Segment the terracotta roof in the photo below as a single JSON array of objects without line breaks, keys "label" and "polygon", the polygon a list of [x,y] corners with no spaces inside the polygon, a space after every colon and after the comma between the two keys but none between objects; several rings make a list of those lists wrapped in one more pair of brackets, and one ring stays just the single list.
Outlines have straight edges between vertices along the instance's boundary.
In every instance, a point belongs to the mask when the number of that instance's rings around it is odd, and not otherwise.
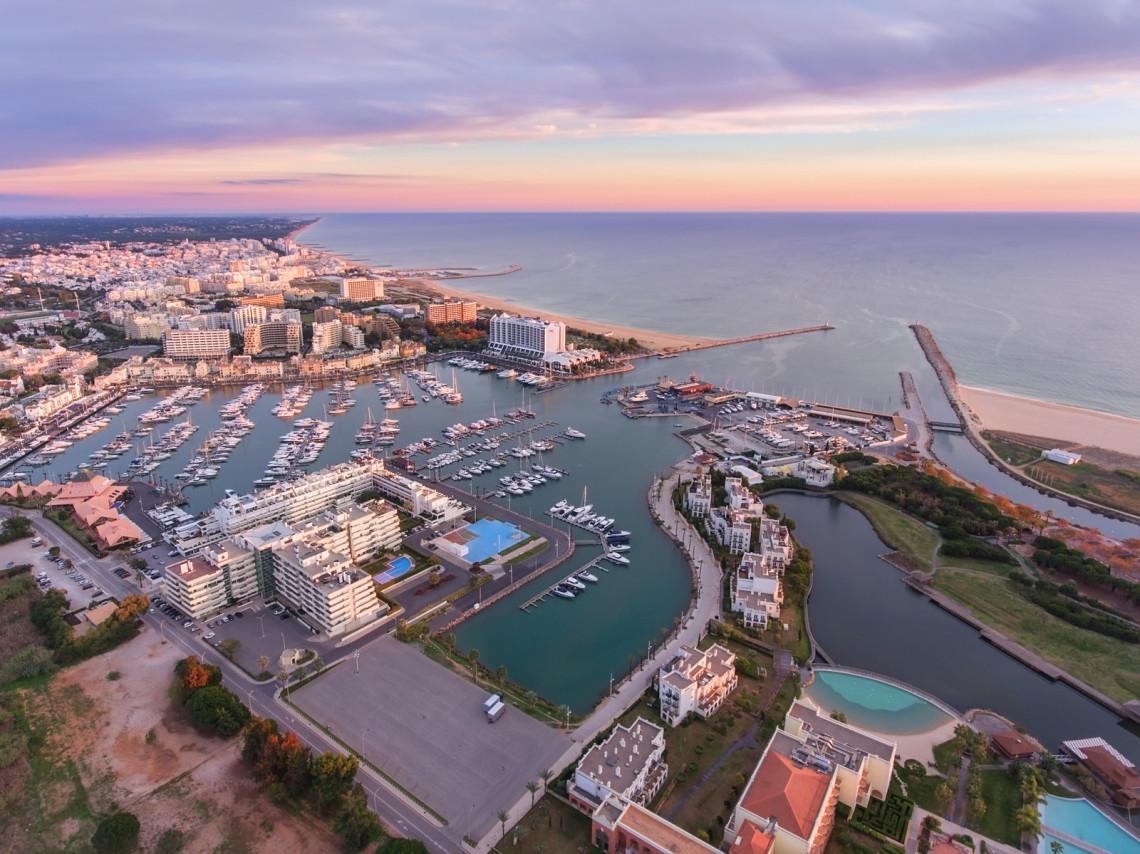
[{"label": "terracotta roof", "polygon": [[1030,756],[1042,750],[1041,746],[1033,740],[1013,730],[1009,730],[995,734],[991,737],[991,741],[998,752],[1009,758],[1021,758]]},{"label": "terracotta roof", "polygon": [[832,775],[807,767],[802,767],[789,758],[774,752],[768,752],[758,768],[752,782],[741,799],[741,806],[753,815],[765,818],[775,818],[779,825],[788,829],[803,839],[808,839],[824,803]]},{"label": "terracotta roof", "polygon": [[652,851],[673,854],[707,854],[707,852],[718,852],[716,848],[705,843],[652,812],[631,802],[624,811],[617,824],[620,828],[646,842]]},{"label": "terracotta roof", "polygon": [[144,533],[137,525],[125,517],[120,516],[95,526],[95,534],[105,547],[112,547],[130,541],[139,541],[144,539]]},{"label": "terracotta roof", "polygon": [[1140,791],[1140,775],[1134,767],[1130,767],[1121,762],[1106,749],[1098,746],[1084,748],[1085,762],[1094,773],[1102,778],[1118,791]]},{"label": "terracotta roof", "polygon": [[749,820],[745,820],[740,828],[734,841],[729,850],[729,854],[768,854],[772,849],[775,843],[775,833],[768,833],[762,830],[753,822]]}]

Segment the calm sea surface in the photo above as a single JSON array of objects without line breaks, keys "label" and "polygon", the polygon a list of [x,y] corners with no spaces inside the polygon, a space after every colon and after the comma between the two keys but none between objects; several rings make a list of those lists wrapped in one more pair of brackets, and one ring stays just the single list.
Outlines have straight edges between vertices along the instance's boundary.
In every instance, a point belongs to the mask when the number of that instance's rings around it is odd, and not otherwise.
[{"label": "calm sea surface", "polygon": [[489,272],[517,262],[524,270],[509,276],[472,280],[471,288],[542,309],[671,332],[720,337],[828,321],[839,327],[822,342],[805,338],[763,355],[736,350],[716,360],[722,371],[714,379],[854,401],[897,398],[897,372],[922,359],[906,324],[920,321],[932,327],[963,382],[1135,416],[1140,409],[1140,215],[850,214],[340,214],[328,216],[303,233],[302,240],[375,264],[403,267],[472,267]]}]

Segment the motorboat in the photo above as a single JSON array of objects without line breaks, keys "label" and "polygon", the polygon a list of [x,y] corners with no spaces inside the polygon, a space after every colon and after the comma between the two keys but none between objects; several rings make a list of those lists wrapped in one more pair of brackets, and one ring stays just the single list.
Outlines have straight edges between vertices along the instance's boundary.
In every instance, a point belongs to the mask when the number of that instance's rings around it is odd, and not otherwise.
[{"label": "motorboat", "polygon": [[605,559],[617,565],[626,566],[630,565],[630,559],[621,554],[613,552],[605,552]]},{"label": "motorboat", "polygon": [[583,570],[576,574],[576,578],[591,583],[598,583],[598,577],[593,574],[588,570]]},{"label": "motorboat", "polygon": [[565,579],[563,583],[577,590],[585,590],[586,585],[573,576],[570,576]]},{"label": "motorboat", "polygon": [[562,584],[554,586],[550,591],[555,595],[565,599],[571,599],[575,598],[576,594],[573,589]]}]

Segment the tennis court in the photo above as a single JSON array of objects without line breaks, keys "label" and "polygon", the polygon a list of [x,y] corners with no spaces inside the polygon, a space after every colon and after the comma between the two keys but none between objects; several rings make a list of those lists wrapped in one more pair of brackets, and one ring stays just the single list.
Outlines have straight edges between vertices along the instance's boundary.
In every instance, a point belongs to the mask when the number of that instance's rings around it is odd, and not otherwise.
[{"label": "tennis court", "polygon": [[445,548],[468,562],[483,562],[492,557],[512,548],[526,539],[528,535],[515,525],[488,517],[479,520],[459,529],[450,532],[439,538]]}]

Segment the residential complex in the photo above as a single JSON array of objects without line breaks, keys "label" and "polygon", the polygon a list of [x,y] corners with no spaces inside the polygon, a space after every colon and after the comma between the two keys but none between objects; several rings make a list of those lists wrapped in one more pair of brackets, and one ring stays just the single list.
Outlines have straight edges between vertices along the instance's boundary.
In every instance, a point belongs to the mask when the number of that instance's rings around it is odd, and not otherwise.
[{"label": "residential complex", "polygon": [[808,701],[794,702],[781,728],[774,734],[739,799],[726,827],[724,839],[730,854],[754,854],[759,851],[777,854],[823,854],[835,820],[836,807],[841,802],[850,809],[867,805],[872,797],[883,800],[888,792],[897,749],[894,743],[823,715]]},{"label": "residential complex", "polygon": [[590,748],[579,762],[567,789],[571,804],[588,815],[593,813],[604,801],[613,796],[645,805],[655,797],[667,778],[668,768],[664,760],[665,742],[663,729],[640,717],[631,726],[617,725],[606,739]]},{"label": "residential complex", "polygon": [[312,329],[311,349],[314,354],[324,354],[340,346],[343,340],[343,328],[340,320],[331,320],[322,322],[313,322]]},{"label": "residential complex", "polygon": [[425,320],[431,324],[439,324],[456,322],[467,323],[474,322],[477,318],[477,303],[471,300],[449,299],[451,300],[431,302],[425,308]]},{"label": "residential complex", "polygon": [[243,352],[247,355],[258,355],[268,352],[275,352],[300,354],[302,347],[302,325],[298,322],[271,321],[251,324],[244,328]]},{"label": "residential complex", "polygon": [[736,655],[731,651],[717,643],[703,651],[687,646],[682,646],[679,654],[662,668],[658,675],[658,694],[662,719],[671,726],[677,726],[690,715],[707,718],[714,714],[737,687],[738,681],[735,668]]},{"label": "residential complex", "polygon": [[167,568],[164,586],[169,600],[194,618],[204,618],[226,607],[256,597],[283,600],[299,611],[313,629],[329,636],[337,636],[387,612],[376,595],[371,576],[357,568],[384,550],[397,547],[401,538],[397,510],[385,501],[374,501],[362,506],[356,505],[330,510],[293,525],[277,520],[203,546],[198,557],[175,562]]},{"label": "residential complex", "polygon": [[693,518],[699,519],[707,517],[711,508],[712,492],[711,479],[707,471],[702,470],[697,473],[689,483],[685,492],[685,507]]},{"label": "residential complex", "polygon": [[163,333],[163,349],[166,356],[176,359],[214,359],[226,357],[229,353],[231,345],[229,330],[209,330],[171,329]]},{"label": "residential complex", "polygon": [[719,849],[703,841],[635,802],[622,800],[615,797],[607,800],[592,816],[591,843],[606,854],[719,854]]}]

